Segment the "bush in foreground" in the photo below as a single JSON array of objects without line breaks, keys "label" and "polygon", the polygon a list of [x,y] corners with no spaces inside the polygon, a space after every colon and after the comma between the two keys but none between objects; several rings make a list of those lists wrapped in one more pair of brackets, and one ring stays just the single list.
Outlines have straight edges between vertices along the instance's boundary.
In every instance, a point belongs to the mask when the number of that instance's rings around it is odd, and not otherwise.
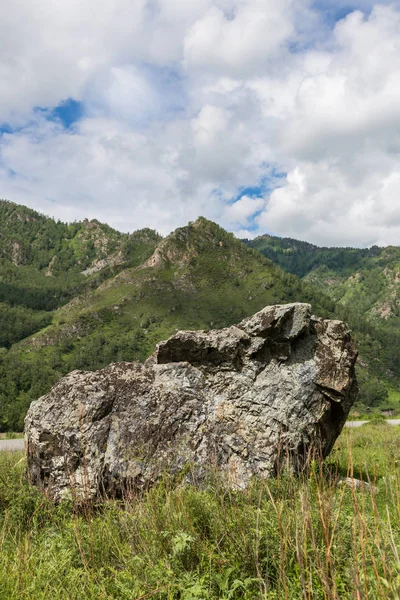
[{"label": "bush in foreground", "polygon": [[[0,455],[0,598],[47,600],[165,599],[288,600],[398,599],[400,595],[400,490],[397,454],[400,441],[400,429],[377,424],[342,433],[329,462],[312,464],[307,477],[282,476],[275,480],[256,482],[246,492],[228,492],[216,481],[205,490],[164,481],[145,494],[80,509],[67,502],[56,507],[24,481],[24,459],[15,453]],[[357,477],[371,483],[358,489],[337,483],[345,476]]]}]

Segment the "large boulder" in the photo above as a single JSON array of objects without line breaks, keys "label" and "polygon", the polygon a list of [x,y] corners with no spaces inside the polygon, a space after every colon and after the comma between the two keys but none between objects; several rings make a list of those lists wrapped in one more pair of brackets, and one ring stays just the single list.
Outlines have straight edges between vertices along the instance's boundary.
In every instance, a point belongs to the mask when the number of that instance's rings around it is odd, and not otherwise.
[{"label": "large boulder", "polygon": [[150,485],[165,472],[185,471],[188,480],[201,482],[215,466],[231,486],[244,488],[252,476],[271,477],[283,466],[296,470],[301,469],[311,452],[326,456],[330,451],[345,422],[357,392],[354,368],[357,352],[349,331],[343,322],[312,318],[310,305],[297,303],[267,307],[236,326],[216,331],[182,331],[158,345],[146,363],[118,363],[96,372],[74,371],[59,381],[47,395],[32,403],[25,422],[29,480],[45,490],[56,501],[71,493],[78,499],[121,493],[127,488],[136,488]]}]

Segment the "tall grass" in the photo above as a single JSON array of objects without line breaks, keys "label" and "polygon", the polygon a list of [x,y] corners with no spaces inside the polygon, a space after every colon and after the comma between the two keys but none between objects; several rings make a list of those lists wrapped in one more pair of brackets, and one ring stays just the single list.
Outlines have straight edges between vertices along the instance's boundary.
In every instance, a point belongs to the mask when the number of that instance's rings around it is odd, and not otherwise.
[{"label": "tall grass", "polygon": [[[271,481],[255,481],[245,492],[232,492],[220,485],[217,477],[203,490],[165,480],[143,495],[128,495],[121,501],[108,501],[98,506],[75,507],[71,501],[56,507],[24,481],[24,458],[14,453],[0,455],[0,599],[71,600],[191,599],[348,600],[400,599],[400,498],[399,467],[400,429],[384,425],[370,425],[342,434],[329,460],[324,463],[313,462],[307,476],[283,475]],[[341,477],[361,477],[367,484],[359,487],[338,484]]]}]

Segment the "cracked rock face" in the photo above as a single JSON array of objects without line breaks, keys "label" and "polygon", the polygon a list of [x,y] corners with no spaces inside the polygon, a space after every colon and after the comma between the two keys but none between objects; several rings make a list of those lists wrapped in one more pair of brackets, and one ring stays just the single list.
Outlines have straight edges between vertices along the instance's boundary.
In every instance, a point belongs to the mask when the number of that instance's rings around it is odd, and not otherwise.
[{"label": "cracked rock face", "polygon": [[354,368],[357,352],[349,331],[342,322],[312,318],[310,305],[297,303],[268,307],[237,325],[223,330],[207,331],[182,331],[158,345],[146,363],[118,363],[96,372],[74,371],[59,381],[47,395],[32,403],[25,421],[25,436],[28,460],[28,474],[31,482],[41,487],[57,502],[69,493],[80,499],[120,493],[126,488],[135,488],[151,485],[163,473],[185,470],[189,479],[200,483],[215,466],[236,489],[245,487],[252,476],[273,477],[280,468],[301,469],[311,452],[329,453],[344,424],[357,392]]}]

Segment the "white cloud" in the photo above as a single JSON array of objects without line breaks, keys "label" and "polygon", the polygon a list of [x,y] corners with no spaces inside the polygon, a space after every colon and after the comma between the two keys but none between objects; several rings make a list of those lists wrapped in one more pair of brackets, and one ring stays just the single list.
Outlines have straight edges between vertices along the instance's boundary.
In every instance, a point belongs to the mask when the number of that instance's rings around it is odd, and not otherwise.
[{"label": "white cloud", "polygon": [[112,2],[98,2],[94,0],[70,0],[66,2],[59,0],[22,1],[10,3],[0,3],[0,70],[2,85],[0,101],[0,120],[17,119],[21,114],[26,115],[35,106],[53,106],[66,97],[81,98],[86,84],[92,75],[107,65],[114,64],[130,48],[126,38],[134,40],[140,28],[145,7],[145,0],[134,0],[134,10],[129,10],[130,0],[116,0]]},{"label": "white cloud", "polygon": [[273,0],[243,0],[236,3],[231,2],[231,11],[227,13],[217,6],[213,6],[199,19],[195,22],[186,35],[184,43],[184,50],[185,62],[188,69],[193,68],[216,70],[223,73],[241,77],[264,71],[268,61],[280,48],[293,32],[293,12],[292,3],[288,0],[282,0],[278,3]]},{"label": "white cloud", "polygon": [[[133,0],[69,0],[22,0],[0,7],[0,121],[13,123],[18,129],[0,136],[0,195],[65,219],[96,217],[125,230],[149,225],[165,232],[202,214],[247,237],[267,231],[324,244],[366,245],[376,243],[400,243],[400,77],[400,4],[354,0],[354,11],[330,28],[328,16],[349,3],[326,0],[324,15],[321,1],[301,0]],[[83,102],[86,117],[69,130],[33,111],[36,106],[52,108],[69,97]],[[264,181],[272,193],[260,193],[260,197],[240,196],[241,189],[262,187]]]},{"label": "white cloud", "polygon": [[93,87],[89,101],[92,112],[103,112],[107,115],[112,115],[116,118],[134,123],[140,123],[147,120],[153,116],[160,114],[160,110],[163,103],[156,89],[140,70],[131,65],[117,67],[111,67],[106,78],[100,78]]},{"label": "white cloud", "polygon": [[129,130],[115,119],[84,119],[73,133],[67,132],[60,126],[43,121],[19,133],[3,135],[1,161],[16,175],[10,176],[8,171],[0,169],[2,196],[12,198],[17,202],[26,203],[44,212],[68,220],[87,217],[103,220],[123,230],[131,230],[146,226],[152,226],[165,233],[202,214],[218,220],[224,209],[224,202],[233,192],[234,188],[226,189],[225,195],[205,178],[195,174],[194,159],[189,172],[185,167],[187,146],[185,140],[190,134],[190,124],[170,128],[166,126],[157,127],[151,136]]},{"label": "white cloud", "polygon": [[232,222],[244,225],[248,224],[250,219],[256,215],[265,205],[265,200],[262,198],[254,197],[250,197],[244,194],[240,199],[227,207],[225,212],[226,218]]},{"label": "white cloud", "polygon": [[260,228],[267,227],[280,233],[324,244],[342,244],[365,245],[375,243],[399,243],[398,197],[400,190],[400,81],[398,77],[400,62],[400,13],[391,7],[377,6],[368,18],[356,11],[337,24],[333,36],[331,48],[316,56],[311,52],[302,65],[303,69],[299,76],[292,75],[285,90],[284,103],[286,112],[278,138],[278,146],[288,168],[287,185],[272,193],[268,207],[259,220]]}]

